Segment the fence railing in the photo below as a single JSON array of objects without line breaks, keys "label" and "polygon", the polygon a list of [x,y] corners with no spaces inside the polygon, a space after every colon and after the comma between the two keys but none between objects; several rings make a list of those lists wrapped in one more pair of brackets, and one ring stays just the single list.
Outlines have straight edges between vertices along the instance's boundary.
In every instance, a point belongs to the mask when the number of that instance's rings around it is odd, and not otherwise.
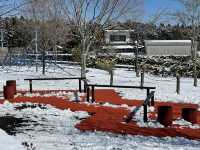
[{"label": "fence railing", "polygon": [[155,87],[139,86],[132,86],[116,85],[104,85],[92,84],[88,84],[86,85],[87,89],[86,92],[87,90],[87,101],[89,102],[90,89],[91,87],[92,102],[96,101],[95,100],[95,87],[103,87],[107,88],[105,87],[110,88],[121,88],[136,89],[145,89],[146,91],[147,98],[150,94],[150,90],[155,89],[157,88]]},{"label": "fence railing", "polygon": [[[82,92],[82,85],[81,81],[84,80],[85,80],[85,78],[77,77],[74,77],[70,78],[32,78],[24,79],[25,81],[29,81],[29,90],[31,94],[33,90],[33,81],[41,81],[56,80],[78,80],[79,82],[79,92]],[[85,90],[85,84],[84,86],[84,92]]]},{"label": "fence railing", "polygon": [[131,86],[115,85],[105,85],[91,84],[87,84],[87,100],[89,103],[90,93],[90,86],[91,88],[92,102],[95,102],[95,87],[99,87],[116,88],[120,88],[137,89],[145,89],[147,91],[146,94],[146,98],[143,103],[143,105],[137,107],[129,114],[126,120],[126,122],[129,122],[132,118],[134,114],[136,114],[137,111],[143,106],[143,109],[144,113],[143,118],[144,122],[147,122],[148,121],[148,117],[147,113],[148,106],[154,106],[154,97],[155,91],[151,91],[151,90],[155,90],[157,88],[155,87],[139,86]]},{"label": "fence railing", "polygon": [[[144,122],[146,122],[148,121],[148,117],[147,113],[148,106],[154,106],[154,97],[155,91],[149,91],[155,89],[156,89],[156,87],[138,86],[133,86],[115,85],[106,85],[90,84],[84,83],[84,92],[86,92],[87,100],[89,103],[90,99],[90,88],[91,86],[92,102],[95,102],[95,87],[99,87],[116,88],[120,88],[137,89],[145,89],[147,97],[144,102],[143,105],[137,107],[127,116],[126,121],[127,122],[129,122],[132,118],[135,113],[143,106],[144,114],[143,118]],[[25,81],[29,81],[29,90],[31,94],[33,90],[33,81],[40,81],[57,80],[78,80],[79,82],[79,92],[82,92],[82,86],[81,81],[84,80],[85,80],[85,78],[77,77],[74,77],[70,78],[32,78],[24,79]]]}]

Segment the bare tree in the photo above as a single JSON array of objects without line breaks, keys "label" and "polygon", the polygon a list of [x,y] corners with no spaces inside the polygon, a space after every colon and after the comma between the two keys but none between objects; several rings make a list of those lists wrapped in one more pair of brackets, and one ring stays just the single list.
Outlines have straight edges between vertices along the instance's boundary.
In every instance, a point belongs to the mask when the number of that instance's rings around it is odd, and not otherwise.
[{"label": "bare tree", "polygon": [[12,15],[16,15],[14,14],[18,13],[19,9],[26,5],[27,4],[31,2],[31,0],[22,1],[16,0],[0,0],[0,17]]},{"label": "bare tree", "polygon": [[169,20],[170,15],[170,11],[169,8],[165,7],[161,8],[158,8],[153,15],[149,16],[149,18],[147,22],[150,24],[156,24],[162,22],[163,23],[164,22],[168,22]]},{"label": "bare tree", "polygon": [[80,41],[81,57],[81,75],[82,77],[86,77],[86,65],[87,57],[94,43],[97,41],[100,29],[101,30],[103,30],[109,26],[111,22],[115,22],[119,20],[134,19],[138,18],[141,14],[143,11],[143,0],[63,0],[63,9],[65,12],[66,17],[69,23],[72,24],[75,28],[78,34],[74,35],[79,37],[81,42]]},{"label": "bare tree", "polygon": [[181,5],[182,3],[183,9],[172,14],[178,19],[178,21],[185,25],[191,26],[192,27],[191,29],[192,35],[191,39],[192,43],[191,49],[193,64],[193,72],[194,82],[194,86],[197,86],[197,48],[195,42],[198,38],[199,34],[200,16],[200,0],[177,0]]},{"label": "bare tree", "polygon": [[[38,46],[38,51],[36,46],[36,53],[38,53],[39,48],[42,53],[43,57],[43,67],[42,71],[44,75],[45,73],[45,51],[49,49],[54,49],[55,56],[57,53],[57,44],[61,44],[65,43],[65,36],[67,32],[66,23],[65,23],[63,14],[61,9],[62,5],[61,4],[62,0],[32,0],[32,2],[23,9],[23,13],[29,18],[33,19],[35,23],[31,24],[33,30],[34,29],[37,33],[38,40],[36,41]],[[37,67],[37,61],[36,63],[36,69]]]}]

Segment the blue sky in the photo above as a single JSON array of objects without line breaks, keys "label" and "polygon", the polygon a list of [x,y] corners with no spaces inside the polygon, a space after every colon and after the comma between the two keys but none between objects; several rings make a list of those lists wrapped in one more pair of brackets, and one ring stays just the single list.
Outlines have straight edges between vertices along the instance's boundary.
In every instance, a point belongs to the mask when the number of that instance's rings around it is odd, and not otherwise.
[{"label": "blue sky", "polygon": [[[159,10],[165,9],[170,10],[174,10],[181,9],[181,5],[175,0],[144,0],[145,8],[144,21],[148,21],[149,18],[155,13]],[[11,4],[13,1],[17,2],[20,2],[21,0],[8,0]],[[171,22],[171,20],[168,21]]]},{"label": "blue sky", "polygon": [[144,19],[146,20],[149,19],[147,18],[151,16],[159,10],[164,9],[171,11],[173,10],[177,10],[181,9],[181,7],[180,3],[179,3],[175,0],[144,0],[145,2],[145,15]]}]

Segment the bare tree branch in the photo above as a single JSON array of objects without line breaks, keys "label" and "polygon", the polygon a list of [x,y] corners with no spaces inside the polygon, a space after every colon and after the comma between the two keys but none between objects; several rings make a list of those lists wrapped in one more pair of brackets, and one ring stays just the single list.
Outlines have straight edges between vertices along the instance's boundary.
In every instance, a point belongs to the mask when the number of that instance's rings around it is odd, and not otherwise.
[{"label": "bare tree branch", "polygon": [[66,6],[65,5],[65,10],[68,21],[72,23],[78,32],[78,35],[80,35],[81,41],[80,46],[84,60],[82,62],[84,67],[82,68],[86,68],[86,60],[85,60],[92,46],[95,42],[97,38],[96,37],[101,27],[101,30],[105,29],[112,22],[114,22],[118,20],[125,20],[125,18],[129,18],[129,19],[133,16],[137,16],[138,12],[142,12],[140,11],[143,10],[143,0],[89,0],[68,0],[67,2],[63,1]]}]

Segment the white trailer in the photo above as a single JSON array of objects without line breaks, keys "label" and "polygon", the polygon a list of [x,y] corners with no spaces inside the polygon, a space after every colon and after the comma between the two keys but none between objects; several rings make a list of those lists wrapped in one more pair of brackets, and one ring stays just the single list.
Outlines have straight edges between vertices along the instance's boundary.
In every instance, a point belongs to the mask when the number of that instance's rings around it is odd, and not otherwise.
[{"label": "white trailer", "polygon": [[191,48],[192,44],[191,40],[145,40],[145,51],[147,56],[163,56],[161,55],[168,56],[172,55],[181,56],[190,56],[191,54]]}]

